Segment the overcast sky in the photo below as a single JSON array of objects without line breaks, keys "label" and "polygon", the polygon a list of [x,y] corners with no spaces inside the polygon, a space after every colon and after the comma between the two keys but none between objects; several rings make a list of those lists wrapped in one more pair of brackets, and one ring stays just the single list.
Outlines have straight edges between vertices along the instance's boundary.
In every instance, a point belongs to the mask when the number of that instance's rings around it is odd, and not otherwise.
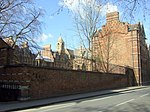
[{"label": "overcast sky", "polygon": [[[60,36],[64,39],[66,47],[72,49],[77,48],[77,46],[81,44],[79,44],[79,40],[76,36],[74,29],[72,17],[72,12],[75,13],[77,6],[81,4],[78,3],[79,0],[35,0],[35,2],[36,6],[40,8],[45,10],[45,14],[43,18],[40,18],[43,23],[43,30],[41,36],[40,35],[36,41],[42,46],[47,44],[51,44],[52,48],[52,50],[55,50],[56,48],[56,43],[59,36]],[[143,23],[145,27],[146,37],[147,35],[148,41],[146,42],[150,43],[150,31],[149,33],[150,26],[150,22],[149,18],[145,20],[143,17],[142,13],[143,9],[137,10],[138,11],[134,14],[137,16],[135,16],[133,21],[129,21],[132,19],[127,18],[129,16],[125,16],[127,17],[125,18],[123,18],[125,14],[123,10],[124,8],[123,6],[121,7],[118,6],[118,4],[116,5],[112,2],[107,2],[104,7],[103,5],[102,16],[106,17],[105,16],[105,13],[108,12],[119,11],[120,15],[120,20],[121,18],[124,22],[135,23],[139,22],[139,21]],[[58,14],[57,13],[57,12],[61,6],[64,6],[63,11]],[[86,4],[86,2],[84,1],[90,2],[93,0],[82,0],[82,2]],[[102,24],[105,24],[105,20],[104,23]]]}]

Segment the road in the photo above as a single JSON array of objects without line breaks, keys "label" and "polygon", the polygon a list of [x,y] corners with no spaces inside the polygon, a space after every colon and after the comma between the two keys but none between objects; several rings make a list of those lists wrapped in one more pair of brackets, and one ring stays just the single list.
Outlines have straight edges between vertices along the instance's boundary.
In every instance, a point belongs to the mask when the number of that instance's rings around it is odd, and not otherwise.
[{"label": "road", "polygon": [[57,104],[34,108],[25,110],[15,111],[16,112],[150,112],[150,86],[149,86],[146,88],[139,89],[128,91],[120,92],[113,94],[106,95],[94,97],[78,100],[67,102]]}]

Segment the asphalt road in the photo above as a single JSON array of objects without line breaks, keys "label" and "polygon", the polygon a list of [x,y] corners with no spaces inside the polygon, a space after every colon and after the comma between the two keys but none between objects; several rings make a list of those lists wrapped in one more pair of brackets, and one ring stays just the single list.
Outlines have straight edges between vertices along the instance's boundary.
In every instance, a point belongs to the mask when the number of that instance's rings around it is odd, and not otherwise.
[{"label": "asphalt road", "polygon": [[80,100],[78,100],[67,102],[47,106],[39,107],[31,109],[16,111],[14,112],[150,112],[150,86],[146,87],[148,88],[144,88],[135,90],[120,92],[113,94],[106,95],[88,98]]}]

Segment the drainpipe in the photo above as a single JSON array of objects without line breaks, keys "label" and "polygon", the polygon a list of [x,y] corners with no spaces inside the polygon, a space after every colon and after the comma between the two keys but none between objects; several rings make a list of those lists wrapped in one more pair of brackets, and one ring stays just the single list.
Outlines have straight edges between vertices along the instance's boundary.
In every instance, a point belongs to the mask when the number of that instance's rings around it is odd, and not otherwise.
[{"label": "drainpipe", "polygon": [[139,79],[139,86],[142,85],[141,74],[142,76],[141,71],[141,54],[140,50],[141,52],[140,43],[140,34],[138,30],[137,31],[137,41],[138,55],[138,65]]}]

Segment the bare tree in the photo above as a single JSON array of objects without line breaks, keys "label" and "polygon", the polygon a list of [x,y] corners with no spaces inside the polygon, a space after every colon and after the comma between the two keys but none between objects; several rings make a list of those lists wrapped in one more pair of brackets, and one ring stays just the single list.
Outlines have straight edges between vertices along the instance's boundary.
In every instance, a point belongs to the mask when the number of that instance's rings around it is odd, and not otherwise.
[{"label": "bare tree", "polygon": [[[150,14],[149,10],[150,12],[150,6],[149,8],[150,1],[148,0],[114,0],[116,1],[111,1],[112,4],[116,5],[116,6],[121,8],[122,10],[122,18],[130,20],[129,19],[131,20],[129,21],[135,21],[137,18],[137,16],[140,16],[140,20],[142,18],[144,20],[149,19]],[[111,2],[108,0],[103,0],[106,2]]]},{"label": "bare tree", "polygon": [[[125,41],[124,40],[124,36],[127,35],[128,31],[128,27],[126,26],[130,25],[128,23],[120,22],[119,17],[119,13],[117,12],[113,12],[111,13],[107,13],[106,18],[106,24],[102,26],[102,29],[98,30],[94,38],[93,39],[93,44],[94,58],[96,59],[98,66],[96,67],[99,67],[98,70],[102,70],[104,72],[112,72],[115,66],[111,65],[114,63],[114,64],[118,63],[123,64],[123,62],[118,60],[124,60],[122,59],[120,54],[124,53],[124,52],[126,45]],[[124,49],[123,51],[121,50]],[[121,59],[118,59],[119,58]]]},{"label": "bare tree", "polygon": [[98,71],[107,72],[105,73],[109,73],[115,68],[111,66],[112,61],[114,61],[118,52],[114,50],[115,47],[114,46],[117,41],[116,34],[115,35],[111,29],[106,29],[102,31],[100,30],[101,31],[97,31],[97,33],[96,37],[93,38],[93,51],[97,51],[96,52],[96,53],[94,52],[93,55],[95,56],[93,56],[96,61],[96,67]]},{"label": "bare tree", "polygon": [[88,46],[88,51],[91,52],[92,52],[92,39],[97,29],[99,21],[100,21],[100,10],[101,8],[99,3],[98,5],[98,1],[92,0],[89,1],[91,2],[87,2],[90,0],[85,0],[85,4],[82,4],[82,0],[79,0],[80,4],[79,8],[75,14],[74,16],[75,28],[76,26],[77,33],[80,38],[81,39],[84,46],[86,49]]},{"label": "bare tree", "polygon": [[74,14],[73,18],[75,27],[77,34],[77,35],[80,39],[82,43],[82,44],[87,51],[88,53],[87,58],[91,59],[92,63],[91,66],[91,70],[95,69],[92,67],[94,66],[93,59],[92,43],[93,37],[95,34],[99,24],[98,23],[102,21],[100,21],[101,17],[101,8],[102,8],[100,4],[100,1],[96,0],[78,0],[79,4],[78,8],[74,13]]},{"label": "bare tree", "polygon": [[12,37],[14,41],[14,42],[12,45],[13,48],[16,43],[22,43],[26,41],[30,42],[30,45],[35,45],[34,39],[41,31],[41,22],[38,20],[43,14],[41,10],[36,8],[31,0],[0,0],[0,36],[3,38],[8,37]]},{"label": "bare tree", "polygon": [[[76,0],[79,4],[76,9],[74,13],[73,11],[74,16],[74,20],[75,26],[77,33],[80,38],[82,42],[84,47],[88,50],[91,56],[91,59],[93,59],[93,46],[92,44],[93,38],[96,34],[98,28],[99,30],[99,23],[102,22],[103,19],[101,15],[101,12],[104,6],[108,3],[112,3],[112,4],[122,8],[124,18],[128,18],[128,20],[130,16],[131,20],[135,20],[136,15],[139,11],[139,9],[141,13],[142,11],[143,17],[146,17],[147,13],[145,13],[149,10],[147,5],[145,4],[149,2],[148,0],[142,0],[144,1],[138,0],[117,0],[113,1],[105,0]],[[106,30],[105,33],[106,34],[101,36],[104,37],[108,37],[106,38],[101,40],[101,41],[105,41],[105,51],[102,51],[101,44],[101,42],[99,44],[101,53],[98,58],[99,58],[101,62],[104,62],[103,65],[104,68],[107,73],[110,69],[109,64],[110,66],[111,61],[114,57],[115,54],[111,52],[111,50],[113,46],[114,41],[116,41],[117,40],[112,40],[112,36],[116,36],[114,35],[112,35],[111,30]],[[72,5],[75,0],[71,0],[70,0],[69,4]],[[123,33],[118,31],[118,29],[113,32],[119,33]],[[106,36],[107,33],[110,36]],[[64,0],[62,1],[66,1],[68,0]],[[59,12],[60,14],[60,9]],[[93,64],[92,65],[93,67]]]},{"label": "bare tree", "polygon": [[[150,16],[149,10],[150,10],[147,4],[150,3],[150,1],[148,0],[114,0],[116,1],[103,0],[99,1],[93,0],[70,0],[70,5],[72,5],[72,2],[77,1],[78,1],[80,5],[77,8],[75,13],[74,11],[74,20],[75,26],[77,33],[81,40],[84,47],[84,48],[88,48],[87,49],[91,55],[91,60],[95,59],[100,66],[99,65],[101,71],[106,72],[112,72],[115,67],[111,63],[115,60],[121,58],[118,56],[117,58],[117,53],[119,54],[120,51],[117,48],[115,53],[113,49],[116,47],[114,47],[114,43],[119,40],[114,38],[117,34],[126,33],[124,32],[120,32],[118,27],[117,29],[116,27],[115,31],[112,31],[111,28],[113,26],[110,26],[110,29],[106,29],[103,33],[101,32],[99,32],[98,37],[102,37],[98,40],[98,47],[99,45],[98,51],[99,53],[97,57],[93,57],[93,52],[95,52],[92,47],[93,47],[93,37],[95,38],[96,33],[99,28],[99,22],[102,22],[101,10],[107,3],[111,3],[119,8],[120,7],[121,7],[122,17],[123,19],[127,19],[128,21],[133,22],[131,21],[137,22],[137,15],[141,17],[139,18],[142,19],[146,20],[146,18]],[[93,62],[92,64],[92,71],[93,69]],[[58,15],[60,13],[60,9],[59,11]],[[68,0],[63,0],[66,1]],[[139,20],[142,21],[144,20]]]}]

